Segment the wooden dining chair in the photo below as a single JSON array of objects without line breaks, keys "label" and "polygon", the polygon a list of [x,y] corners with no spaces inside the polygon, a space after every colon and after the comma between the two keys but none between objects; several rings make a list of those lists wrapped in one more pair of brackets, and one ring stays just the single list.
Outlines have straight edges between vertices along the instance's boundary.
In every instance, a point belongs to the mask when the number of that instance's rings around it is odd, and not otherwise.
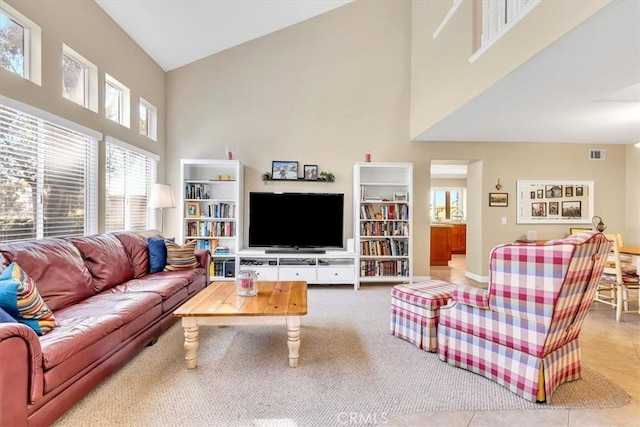
[{"label": "wooden dining chair", "polygon": [[616,321],[620,322],[623,313],[640,313],[640,309],[632,310],[629,309],[629,289],[639,290],[640,286],[639,277],[635,267],[628,259],[621,257],[619,249],[621,245],[621,234],[605,234],[605,237],[613,242],[610,254],[600,282],[596,291],[595,301],[609,305],[616,310]]}]

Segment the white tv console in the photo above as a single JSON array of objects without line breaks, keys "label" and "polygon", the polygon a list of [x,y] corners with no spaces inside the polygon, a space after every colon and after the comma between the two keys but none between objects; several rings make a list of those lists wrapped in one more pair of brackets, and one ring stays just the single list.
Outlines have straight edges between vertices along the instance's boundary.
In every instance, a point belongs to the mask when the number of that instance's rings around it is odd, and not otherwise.
[{"label": "white tv console", "polygon": [[309,253],[267,253],[263,250],[240,250],[237,254],[237,269],[250,269],[256,272],[259,280],[285,281],[302,280],[310,284],[352,284],[356,291],[359,286],[357,264],[357,253],[344,251],[327,251],[323,254]]}]

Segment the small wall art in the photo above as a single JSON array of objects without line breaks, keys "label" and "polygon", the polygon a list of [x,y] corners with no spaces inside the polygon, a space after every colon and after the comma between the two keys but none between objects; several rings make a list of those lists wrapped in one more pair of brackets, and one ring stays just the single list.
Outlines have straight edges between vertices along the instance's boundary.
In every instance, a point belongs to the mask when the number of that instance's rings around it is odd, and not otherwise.
[{"label": "small wall art", "polygon": [[508,193],[489,193],[489,206],[492,207],[507,207],[508,205]]}]

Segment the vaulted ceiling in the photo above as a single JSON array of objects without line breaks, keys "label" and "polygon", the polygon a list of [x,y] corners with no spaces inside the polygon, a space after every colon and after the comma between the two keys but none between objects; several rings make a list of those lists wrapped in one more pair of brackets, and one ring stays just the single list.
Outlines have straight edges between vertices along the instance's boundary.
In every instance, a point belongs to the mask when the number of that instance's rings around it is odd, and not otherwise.
[{"label": "vaulted ceiling", "polygon": [[[631,144],[640,142],[640,1],[616,0],[598,13],[451,115],[416,137],[414,141],[473,141],[599,143]],[[348,4],[353,0],[224,0],[214,1],[178,0],[153,1],[143,0],[95,0],[166,72],[200,59]]]}]

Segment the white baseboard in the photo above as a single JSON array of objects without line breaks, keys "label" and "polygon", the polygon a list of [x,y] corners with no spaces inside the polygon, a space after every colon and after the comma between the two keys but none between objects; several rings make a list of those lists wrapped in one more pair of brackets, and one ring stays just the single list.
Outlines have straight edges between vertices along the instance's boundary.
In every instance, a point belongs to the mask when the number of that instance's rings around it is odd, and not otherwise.
[{"label": "white baseboard", "polygon": [[489,281],[489,277],[487,276],[483,276],[477,275],[468,271],[465,271],[465,277],[466,277],[481,283],[488,283]]}]

